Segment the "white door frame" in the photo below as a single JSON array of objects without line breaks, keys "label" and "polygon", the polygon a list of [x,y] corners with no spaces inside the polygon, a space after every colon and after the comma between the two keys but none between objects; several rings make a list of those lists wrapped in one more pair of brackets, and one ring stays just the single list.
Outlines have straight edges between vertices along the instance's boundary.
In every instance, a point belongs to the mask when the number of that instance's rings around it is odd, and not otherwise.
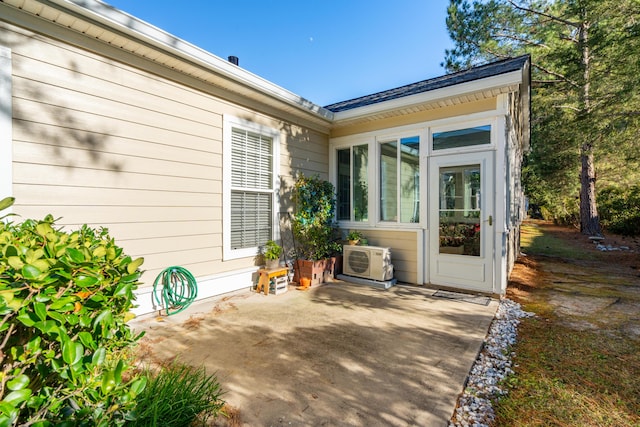
[{"label": "white door frame", "polygon": [[[493,292],[494,288],[495,264],[494,236],[495,220],[495,189],[494,150],[478,152],[433,156],[429,160],[429,231],[429,279],[432,284],[437,285],[486,292]],[[439,247],[440,197],[440,168],[445,167],[464,166],[467,165],[480,165],[480,233],[481,237],[480,250],[480,256],[463,255],[440,253]]]}]

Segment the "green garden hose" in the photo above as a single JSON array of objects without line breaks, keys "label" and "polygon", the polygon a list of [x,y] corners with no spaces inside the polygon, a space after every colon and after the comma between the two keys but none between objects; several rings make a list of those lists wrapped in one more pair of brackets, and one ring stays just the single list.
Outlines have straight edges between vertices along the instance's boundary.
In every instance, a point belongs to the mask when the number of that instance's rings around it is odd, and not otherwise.
[{"label": "green garden hose", "polygon": [[[168,315],[176,314],[184,310],[194,301],[197,296],[197,282],[191,273],[183,267],[175,266],[167,268],[160,273],[154,281],[153,290],[154,299],[159,306],[164,306]],[[161,285],[161,289],[157,288]]]}]

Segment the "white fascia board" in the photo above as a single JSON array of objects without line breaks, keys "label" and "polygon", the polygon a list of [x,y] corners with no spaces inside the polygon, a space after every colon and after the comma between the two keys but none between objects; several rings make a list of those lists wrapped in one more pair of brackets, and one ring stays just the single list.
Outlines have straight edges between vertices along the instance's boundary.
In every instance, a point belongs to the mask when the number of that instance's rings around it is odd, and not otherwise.
[{"label": "white fascia board", "polygon": [[87,18],[132,37],[142,42],[170,53],[175,56],[201,66],[228,79],[233,80],[305,111],[310,112],[331,121],[333,116],[332,112],[322,107],[229,62],[148,23],[98,0],[49,0],[50,3],[71,11],[80,16]]},{"label": "white fascia board", "polygon": [[511,72],[433,90],[413,95],[411,95],[352,109],[334,113],[334,121],[337,122],[364,117],[415,105],[423,104],[489,90],[505,87],[516,84],[522,83],[522,70],[517,70]]}]

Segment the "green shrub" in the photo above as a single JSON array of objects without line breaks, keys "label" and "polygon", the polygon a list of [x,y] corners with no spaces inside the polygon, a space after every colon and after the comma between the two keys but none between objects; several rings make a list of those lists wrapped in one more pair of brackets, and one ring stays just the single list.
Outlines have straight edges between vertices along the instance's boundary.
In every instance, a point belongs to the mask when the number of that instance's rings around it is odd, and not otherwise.
[{"label": "green shrub", "polygon": [[[79,230],[68,233],[56,228],[53,218],[48,216],[42,221],[27,220],[19,224],[0,222],[0,347],[0,426],[23,425],[44,426],[103,426],[122,425],[131,415],[138,393],[144,390],[146,379],[132,375],[130,348],[137,339],[126,324],[134,301],[134,291],[139,283],[141,258],[135,260],[124,254],[104,228],[95,230],[85,225]],[[0,205],[9,205],[6,198]]]},{"label": "green shrub", "polygon": [[610,186],[599,191],[597,196],[598,210],[602,226],[608,231],[619,234],[628,235],[640,235],[640,185],[635,185],[626,189]]},{"label": "green shrub", "polygon": [[307,177],[300,173],[296,181],[293,192],[293,196],[296,206],[296,211],[292,218],[292,226],[299,252],[298,256],[311,260],[319,260],[333,255],[341,251],[339,231],[334,221],[336,198],[335,188],[333,184],[318,177]]},{"label": "green shrub", "polygon": [[192,425],[197,421],[204,425],[209,417],[214,417],[221,413],[222,408],[225,402],[221,399],[222,391],[215,375],[207,375],[204,367],[196,368],[178,362],[174,362],[160,370],[156,375],[147,370],[148,383],[143,392],[139,395],[135,419],[126,425],[141,427],[153,427],[157,426],[168,427],[182,427]]}]

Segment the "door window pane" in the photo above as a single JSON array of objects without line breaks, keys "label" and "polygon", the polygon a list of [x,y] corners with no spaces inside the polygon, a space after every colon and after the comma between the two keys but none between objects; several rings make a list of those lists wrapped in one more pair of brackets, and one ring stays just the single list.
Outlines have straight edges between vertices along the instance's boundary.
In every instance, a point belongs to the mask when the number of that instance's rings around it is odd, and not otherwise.
[{"label": "door window pane", "polygon": [[439,169],[439,253],[445,253],[474,256],[480,256],[480,241],[481,233],[480,214],[481,210],[480,175],[480,165],[465,165],[467,166],[445,167]]}]

